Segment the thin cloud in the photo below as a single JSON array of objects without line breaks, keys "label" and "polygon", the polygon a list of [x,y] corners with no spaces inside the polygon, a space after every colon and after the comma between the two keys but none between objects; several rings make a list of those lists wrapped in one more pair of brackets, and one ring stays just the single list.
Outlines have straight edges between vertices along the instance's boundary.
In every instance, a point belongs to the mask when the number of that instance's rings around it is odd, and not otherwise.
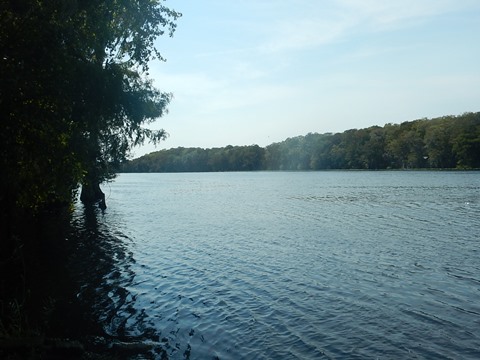
[{"label": "thin cloud", "polygon": [[[299,10],[293,15],[289,13],[276,15],[281,18],[271,25],[271,30],[265,42],[257,48],[261,53],[275,53],[309,49],[343,41],[350,36],[356,36],[360,33],[371,32],[389,31],[413,26],[439,15],[467,9],[480,9],[480,1],[465,1],[459,5],[458,0],[403,0],[399,1],[357,0],[337,0],[329,2],[314,2],[303,1],[310,4],[308,12],[303,13]],[[275,14],[275,8],[269,9]]]}]

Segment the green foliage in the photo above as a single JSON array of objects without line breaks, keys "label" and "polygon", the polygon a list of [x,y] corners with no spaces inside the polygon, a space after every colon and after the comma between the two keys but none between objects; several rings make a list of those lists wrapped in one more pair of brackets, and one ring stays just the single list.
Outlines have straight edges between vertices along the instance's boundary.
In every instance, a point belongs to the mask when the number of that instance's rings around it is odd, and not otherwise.
[{"label": "green foliage", "polygon": [[170,172],[193,171],[234,171],[257,170],[311,170],[334,169],[372,169],[439,168],[480,168],[480,113],[467,113],[460,116],[448,116],[430,120],[424,119],[403,123],[399,125],[387,124],[383,127],[375,126],[358,130],[354,129],[335,134],[324,134],[310,133],[305,136],[299,136],[262,148],[256,145],[208,149],[184,148],[165,150],[149,154],[124,164],[122,170],[126,172]]},{"label": "green foliage", "polygon": [[224,171],[244,171],[261,170],[262,168],[265,150],[257,145],[245,146],[232,146],[230,145],[224,148],[203,149],[201,148],[186,148],[180,147],[173,149],[158,151],[144,156],[138,159],[124,163],[121,171],[128,172],[201,172]]},{"label": "green foliage", "polygon": [[0,165],[5,175],[1,178],[0,199],[3,208],[19,207],[36,212],[50,203],[70,201],[80,183],[101,182],[112,178],[119,164],[127,158],[131,147],[148,140],[156,143],[166,136],[165,130],[154,131],[141,127],[164,114],[172,95],[156,90],[147,77],[149,60],[164,59],[154,45],[155,39],[166,32],[172,37],[180,14],[162,5],[160,1],[136,0],[22,0],[14,1],[0,0],[0,76],[2,80],[0,91],[0,113],[2,130],[0,134]]}]

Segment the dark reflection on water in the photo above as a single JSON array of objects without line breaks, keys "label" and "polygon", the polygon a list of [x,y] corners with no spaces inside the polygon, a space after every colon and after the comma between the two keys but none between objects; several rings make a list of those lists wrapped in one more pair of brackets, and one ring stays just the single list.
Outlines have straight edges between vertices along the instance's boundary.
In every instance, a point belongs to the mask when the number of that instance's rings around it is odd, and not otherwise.
[{"label": "dark reflection on water", "polygon": [[118,350],[117,355],[129,358],[212,359],[325,359],[400,358],[480,359],[480,264],[479,260],[480,206],[480,173],[378,173],[332,172],[325,173],[167,174],[122,174],[112,186],[109,208],[103,214],[95,209],[78,207],[71,240],[74,251],[70,263],[78,287],[76,293],[87,317],[84,329],[90,343],[100,351]]},{"label": "dark reflection on water", "polygon": [[70,332],[84,341],[88,351],[116,358],[151,358],[164,357],[165,353],[162,346],[159,342],[159,336],[146,320],[145,310],[135,308],[136,294],[131,292],[129,288],[136,287],[135,274],[131,266],[136,263],[129,248],[132,240],[115,229],[115,224],[108,221],[108,216],[98,208],[90,206],[85,207],[79,204],[74,218],[72,232],[69,238],[71,255],[69,265],[71,276],[76,285],[76,295],[83,318],[76,324],[71,324]]}]

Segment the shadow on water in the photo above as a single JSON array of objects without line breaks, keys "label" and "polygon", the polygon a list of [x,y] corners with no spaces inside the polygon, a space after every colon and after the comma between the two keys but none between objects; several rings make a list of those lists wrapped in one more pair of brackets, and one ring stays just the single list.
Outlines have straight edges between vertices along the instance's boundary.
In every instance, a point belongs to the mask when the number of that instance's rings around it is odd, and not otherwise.
[{"label": "shadow on water", "polygon": [[[56,324],[61,323],[63,333],[81,341],[91,356],[95,354],[102,357],[110,355],[114,358],[167,358],[166,354],[153,327],[147,325],[145,310],[135,308],[136,296],[128,290],[135,285],[135,274],[132,268],[135,262],[129,247],[133,245],[131,239],[116,230],[106,221],[107,215],[95,206],[84,206],[75,212],[70,234],[68,238],[70,256],[67,261],[75,298],[74,304],[66,305],[67,308],[59,309]],[[77,309],[67,309],[72,305]]]}]

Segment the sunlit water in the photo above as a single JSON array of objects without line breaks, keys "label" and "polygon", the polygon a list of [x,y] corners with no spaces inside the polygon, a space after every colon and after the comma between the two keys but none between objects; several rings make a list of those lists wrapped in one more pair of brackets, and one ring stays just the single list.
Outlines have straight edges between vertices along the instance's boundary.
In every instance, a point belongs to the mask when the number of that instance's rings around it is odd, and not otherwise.
[{"label": "sunlit water", "polygon": [[108,207],[104,214],[98,213],[96,220],[87,217],[80,204],[76,213],[75,253],[69,263],[77,283],[78,298],[91,312],[91,317],[99,324],[104,338],[149,345],[141,357],[180,359],[347,359],[380,358],[477,359],[480,354],[480,172],[393,172],[275,172],[152,174],[122,174],[111,184],[104,187]]}]

